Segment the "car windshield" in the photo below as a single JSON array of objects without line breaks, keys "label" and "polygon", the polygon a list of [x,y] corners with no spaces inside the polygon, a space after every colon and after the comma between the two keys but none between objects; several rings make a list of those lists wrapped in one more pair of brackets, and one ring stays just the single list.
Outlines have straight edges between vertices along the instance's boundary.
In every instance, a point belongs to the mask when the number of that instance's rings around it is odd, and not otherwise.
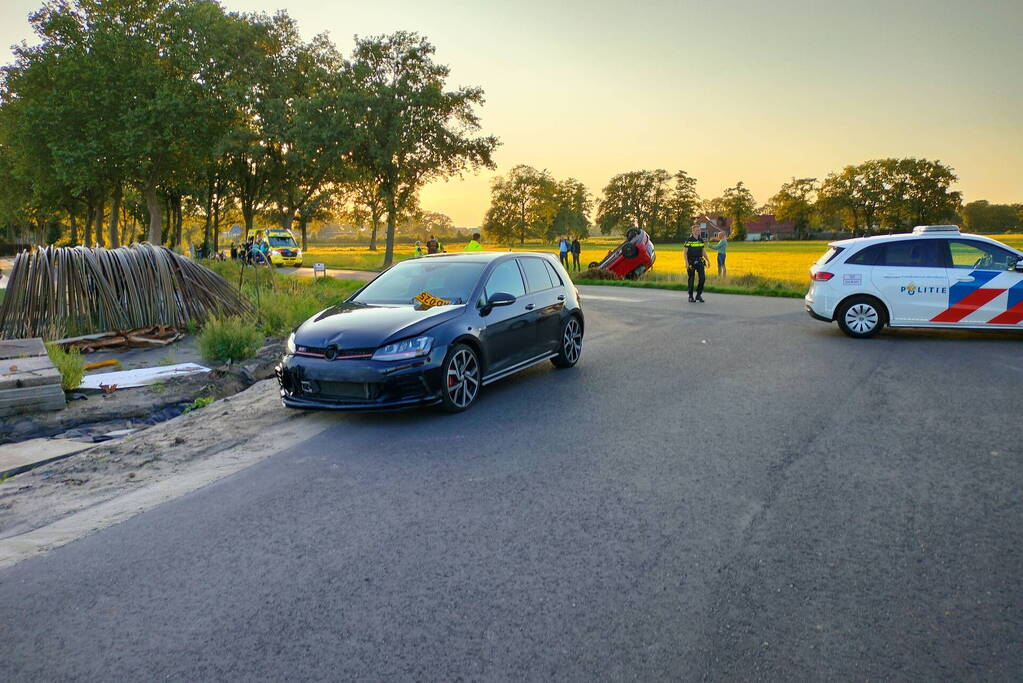
[{"label": "car windshield", "polygon": [[411,259],[400,263],[385,272],[372,282],[351,301],[358,303],[382,305],[410,304],[420,294],[424,292],[434,297],[447,300],[454,304],[463,304],[467,301],[486,266],[485,262],[449,261],[443,258]]},{"label": "car windshield", "polygon": [[271,247],[297,248],[297,243],[291,235],[276,235],[272,234],[267,238]]}]

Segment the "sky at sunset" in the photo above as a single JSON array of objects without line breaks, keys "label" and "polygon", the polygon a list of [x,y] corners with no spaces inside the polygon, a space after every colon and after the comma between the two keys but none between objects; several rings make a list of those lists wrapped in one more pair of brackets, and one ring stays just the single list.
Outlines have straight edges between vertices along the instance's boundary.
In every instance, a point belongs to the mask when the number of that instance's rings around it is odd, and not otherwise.
[{"label": "sky at sunset", "polygon": [[[422,207],[448,214],[461,226],[478,225],[488,205],[490,178],[520,163],[548,169],[556,178],[577,177],[597,196],[612,174],[647,168],[683,169],[697,178],[700,196],[712,197],[742,179],[762,204],[790,177],[816,177],[871,158],[913,156],[939,160],[955,168],[966,201],[1023,202],[1023,0],[810,2],[793,0],[711,2],[640,0],[473,2],[450,0],[405,0],[362,2],[232,0],[223,4],[236,11],[289,11],[307,37],[326,30],[345,55],[351,50],[353,34],[368,36],[403,29],[421,32],[437,46],[437,60],[451,66],[451,85],[482,85],[487,101],[481,112],[484,133],[499,136],[498,169],[425,188]],[[41,1],[3,0],[0,10],[0,45],[34,39],[25,18]]]}]

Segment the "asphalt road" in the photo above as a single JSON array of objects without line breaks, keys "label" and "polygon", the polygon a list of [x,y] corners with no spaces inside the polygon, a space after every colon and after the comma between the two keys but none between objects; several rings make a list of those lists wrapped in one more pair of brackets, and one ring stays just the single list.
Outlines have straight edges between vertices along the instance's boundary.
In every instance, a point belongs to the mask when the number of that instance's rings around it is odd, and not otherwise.
[{"label": "asphalt road", "polygon": [[898,332],[859,342],[805,316],[801,301],[708,295],[706,305],[687,304],[678,293],[586,287],[587,333],[582,363],[569,372],[540,367],[488,388],[472,411],[454,417],[426,411],[379,415],[338,415],[334,427],[230,478],[0,573],[0,659],[7,680],[556,679],[901,679],[1017,679],[1023,668],[1023,512],[1020,419],[1023,397],[1022,337]]}]

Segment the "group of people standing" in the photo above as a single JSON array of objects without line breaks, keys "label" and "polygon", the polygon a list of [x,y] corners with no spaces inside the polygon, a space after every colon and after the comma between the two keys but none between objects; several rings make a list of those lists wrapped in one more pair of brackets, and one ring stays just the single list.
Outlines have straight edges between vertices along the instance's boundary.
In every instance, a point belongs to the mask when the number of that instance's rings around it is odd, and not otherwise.
[{"label": "group of people standing", "polygon": [[566,235],[559,238],[559,257],[562,264],[566,269],[570,269],[569,260],[569,254],[572,259],[572,264],[571,268],[577,271],[580,271],[580,263],[581,245],[578,236],[573,236],[571,242]]},{"label": "group of people standing", "polygon": [[[705,251],[705,247],[717,251],[717,271],[719,276],[726,275],[727,235],[722,231],[717,232],[715,244],[708,244],[700,225],[693,225],[690,236],[683,244],[684,257],[687,269],[689,302],[704,302],[702,295],[706,277],[705,268],[709,263]],[[694,297],[694,280],[696,280],[696,288]]]},{"label": "group of people standing", "polygon": [[230,255],[232,260],[240,260],[251,265],[258,264],[269,263],[268,253],[270,248],[269,243],[265,238],[256,241],[252,236],[249,236],[246,241],[239,244],[231,243]]}]

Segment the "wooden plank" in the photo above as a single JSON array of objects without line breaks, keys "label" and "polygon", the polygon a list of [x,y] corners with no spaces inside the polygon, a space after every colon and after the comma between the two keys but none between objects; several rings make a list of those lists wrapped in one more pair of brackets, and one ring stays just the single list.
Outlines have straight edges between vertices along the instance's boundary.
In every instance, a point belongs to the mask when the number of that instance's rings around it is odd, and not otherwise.
[{"label": "wooden plank", "polygon": [[6,407],[16,405],[20,403],[31,403],[46,402],[54,400],[64,401],[64,393],[60,386],[52,385],[32,386],[0,390],[0,407]]},{"label": "wooden plank", "polygon": [[41,338],[31,338],[27,339],[18,339],[0,340],[0,361],[4,360],[47,355],[45,347]]},{"label": "wooden plank", "polygon": [[61,375],[55,368],[51,367],[46,369],[8,374],[0,374],[0,392],[11,389],[49,385],[60,385],[61,379]]},{"label": "wooden plank", "polygon": [[47,355],[34,357],[11,359],[0,361],[0,391],[10,389],[53,384],[60,385],[60,375]]}]

